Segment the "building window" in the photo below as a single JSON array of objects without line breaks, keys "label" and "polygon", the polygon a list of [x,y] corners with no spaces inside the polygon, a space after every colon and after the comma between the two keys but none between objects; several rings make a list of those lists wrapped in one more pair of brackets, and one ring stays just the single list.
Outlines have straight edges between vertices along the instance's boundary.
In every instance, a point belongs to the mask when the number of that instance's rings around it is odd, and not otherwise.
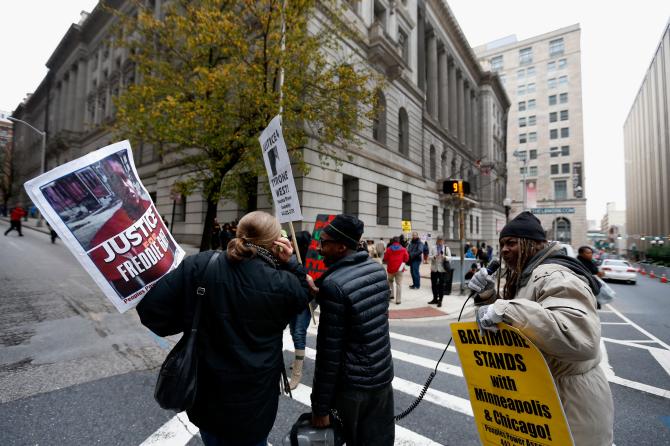
[{"label": "building window", "polygon": [[522,69],[517,71],[517,79],[523,79],[525,76],[525,69]]},{"label": "building window", "polygon": [[524,101],[520,101],[518,104],[518,110],[521,111],[525,111],[526,109],[526,102]]},{"label": "building window", "polygon": [[399,152],[404,155],[409,155],[409,125],[407,112],[404,108],[400,108],[399,113],[398,132]]},{"label": "building window", "polygon": [[389,225],[389,187],[381,185],[377,185],[377,216],[376,220],[378,225]]},{"label": "building window", "polygon": [[564,51],[564,43],[563,38],[558,38],[560,39],[556,39],[549,42],[549,57],[555,57],[563,55]]},{"label": "building window", "polygon": [[[185,222],[186,218],[186,212],[187,196],[181,195],[179,200],[174,202],[174,222]],[[174,232],[174,227],[170,229]]]},{"label": "building window", "polygon": [[490,66],[491,71],[496,72],[502,71],[503,69],[503,57],[504,56],[500,55],[494,57],[490,59]]},{"label": "building window", "polygon": [[551,147],[550,150],[550,157],[554,158],[559,156],[561,153],[558,147]]},{"label": "building window", "polygon": [[534,160],[537,159],[537,150],[535,149],[531,149],[529,152],[529,158],[530,160]]},{"label": "building window", "polygon": [[552,123],[557,122],[557,118],[558,118],[557,112],[550,112],[549,115],[549,122]]},{"label": "building window", "polygon": [[528,47],[530,48],[525,48],[520,50],[519,53],[519,64],[521,65],[525,65],[529,64],[533,62],[533,59],[532,48]]},{"label": "building window", "polygon": [[555,61],[551,61],[547,63],[547,71],[552,71],[556,70],[556,63]]},{"label": "building window", "polygon": [[380,91],[377,95],[377,100],[375,114],[373,118],[372,128],[373,138],[376,141],[382,144],[386,144],[386,103],[384,94]]},{"label": "building window", "polygon": [[435,148],[432,144],[430,147],[429,154],[429,163],[430,161],[429,169],[429,173],[431,181],[436,179],[436,171],[437,167],[436,160],[436,152]]},{"label": "building window", "polygon": [[527,102],[528,111],[529,110],[531,110],[535,109],[536,105],[536,100],[534,99],[529,99]]},{"label": "building window", "polygon": [[568,93],[561,93],[559,96],[560,100],[558,101],[562,104],[564,104],[568,102]]},{"label": "building window", "polygon": [[547,81],[547,88],[549,89],[553,89],[557,87],[557,79],[555,78],[549,78]]},{"label": "building window", "polygon": [[528,135],[528,141],[531,142],[536,142],[537,140],[537,133],[535,132],[530,132]]},{"label": "building window", "polygon": [[405,221],[411,221],[412,212],[411,207],[411,194],[406,192],[402,192],[402,220]]},{"label": "building window", "polygon": [[569,128],[560,128],[561,138],[565,138],[569,137]]},{"label": "building window", "polygon": [[525,133],[521,133],[523,134],[519,134],[519,143],[526,143],[527,141],[527,134]]},{"label": "building window", "polygon": [[479,216],[477,216],[476,219],[476,234],[479,234]]},{"label": "building window", "polygon": [[398,42],[401,49],[402,57],[403,61],[408,65],[410,64],[410,51],[408,35],[404,30],[398,28]]},{"label": "building window", "polygon": [[558,139],[558,129],[550,129],[550,138],[551,140]]},{"label": "building window", "polygon": [[562,200],[567,199],[567,181],[565,180],[558,180],[554,181],[554,199],[557,200]]},{"label": "building window", "polygon": [[531,83],[527,84],[526,92],[529,94],[535,92],[535,83]]},{"label": "building window", "polygon": [[522,85],[518,85],[517,90],[517,95],[524,95],[526,92],[526,85],[524,84],[520,84]]},{"label": "building window", "polygon": [[561,121],[565,121],[568,120],[569,114],[568,115],[568,110],[563,110],[561,111],[560,112],[560,119]]},{"label": "building window", "polygon": [[548,98],[548,102],[550,106],[558,104],[557,103],[557,99],[556,95],[550,95]]},{"label": "building window", "polygon": [[521,160],[525,160],[527,155],[527,153],[524,149],[523,151],[519,150],[516,154],[517,158],[518,158]]},{"label": "building window", "polygon": [[359,183],[358,178],[352,177],[347,175],[343,175],[342,198],[342,207],[343,213],[355,216],[358,216],[359,190]]},{"label": "building window", "polygon": [[519,171],[520,173],[520,175],[524,175],[526,173],[527,169],[526,167],[520,167]]},{"label": "building window", "polygon": [[443,211],[442,215],[443,225],[443,234],[445,238],[450,238],[451,233],[450,235],[449,217],[449,213],[448,209],[444,208]]},{"label": "building window", "polygon": [[552,164],[550,167],[550,171],[551,175],[557,175],[559,172],[559,165],[557,164]]},{"label": "building window", "polygon": [[432,229],[433,231],[437,231],[438,229],[438,208],[437,206],[433,206],[432,209]]},{"label": "building window", "polygon": [[535,76],[535,67],[528,67],[526,70],[526,77],[531,77]]},{"label": "building window", "polygon": [[561,146],[561,155],[564,156],[569,156],[570,154],[570,147],[568,146]]},{"label": "building window", "polygon": [[536,177],[538,173],[538,167],[536,166],[530,166],[529,169],[529,176],[531,176]]},{"label": "building window", "polygon": [[532,126],[536,125],[536,115],[532,115],[528,117],[528,126]]},{"label": "building window", "polygon": [[561,173],[564,174],[569,174],[570,172],[570,163],[563,163],[561,166]]},{"label": "building window", "polygon": [[473,216],[471,213],[469,216],[469,231],[472,235],[473,231]]},{"label": "building window", "polygon": [[519,120],[519,127],[526,127],[526,117],[520,117]]},{"label": "building window", "polygon": [[563,58],[558,60],[558,66],[557,64],[558,69],[563,69],[567,67],[567,59]]},{"label": "building window", "polygon": [[555,233],[553,238],[558,241],[564,243],[571,244],[571,225],[569,220],[563,217],[558,217],[552,224],[555,228]]},{"label": "building window", "polygon": [[567,86],[568,84],[568,76],[566,75],[562,76],[561,75],[558,79],[558,85],[561,86]]}]

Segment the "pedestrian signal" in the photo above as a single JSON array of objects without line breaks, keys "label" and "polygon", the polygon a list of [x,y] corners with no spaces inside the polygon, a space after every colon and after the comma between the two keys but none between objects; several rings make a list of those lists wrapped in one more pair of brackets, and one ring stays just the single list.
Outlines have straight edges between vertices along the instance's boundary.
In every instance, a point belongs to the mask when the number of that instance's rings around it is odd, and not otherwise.
[{"label": "pedestrian signal", "polygon": [[470,194],[470,187],[469,182],[464,181],[460,180],[447,180],[443,182],[443,193],[447,194],[458,195],[462,197],[465,194]]}]

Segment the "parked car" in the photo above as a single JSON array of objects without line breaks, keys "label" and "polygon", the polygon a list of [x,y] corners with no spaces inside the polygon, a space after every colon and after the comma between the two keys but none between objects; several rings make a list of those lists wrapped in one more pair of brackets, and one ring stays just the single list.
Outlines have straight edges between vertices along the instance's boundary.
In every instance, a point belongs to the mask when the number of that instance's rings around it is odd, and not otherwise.
[{"label": "parked car", "polygon": [[614,259],[609,258],[602,261],[600,269],[604,274],[602,278],[606,280],[620,280],[635,284],[637,276],[637,270],[628,262],[624,260]]}]

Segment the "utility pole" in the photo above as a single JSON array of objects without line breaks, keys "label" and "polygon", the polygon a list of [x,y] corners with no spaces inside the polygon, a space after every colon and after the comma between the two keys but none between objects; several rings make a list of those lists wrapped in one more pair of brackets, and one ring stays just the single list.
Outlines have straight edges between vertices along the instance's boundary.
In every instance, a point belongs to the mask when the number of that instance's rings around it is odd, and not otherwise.
[{"label": "utility pole", "polygon": [[464,244],[465,229],[464,206],[464,199],[463,182],[459,181],[459,189],[458,193],[459,199],[459,218],[460,252],[460,294],[462,295],[464,291]]}]

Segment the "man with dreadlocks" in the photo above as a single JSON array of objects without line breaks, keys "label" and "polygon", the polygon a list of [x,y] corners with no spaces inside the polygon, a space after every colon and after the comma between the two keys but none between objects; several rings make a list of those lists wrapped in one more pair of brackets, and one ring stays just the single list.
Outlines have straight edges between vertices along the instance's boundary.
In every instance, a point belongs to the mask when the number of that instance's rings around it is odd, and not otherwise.
[{"label": "man with dreadlocks", "polygon": [[481,329],[496,331],[498,322],[504,322],[520,330],[541,350],[553,375],[575,445],[602,446],[611,445],[613,440],[613,400],[607,380],[600,366],[600,321],[596,311],[596,296],[600,287],[588,270],[576,259],[563,255],[559,243],[548,243],[540,221],[531,213],[523,212],[507,224],[500,233],[500,247],[504,267],[498,275],[498,287],[504,282],[501,295],[496,294],[494,280],[483,267],[468,283],[468,287],[479,294],[476,300],[478,322]]}]

